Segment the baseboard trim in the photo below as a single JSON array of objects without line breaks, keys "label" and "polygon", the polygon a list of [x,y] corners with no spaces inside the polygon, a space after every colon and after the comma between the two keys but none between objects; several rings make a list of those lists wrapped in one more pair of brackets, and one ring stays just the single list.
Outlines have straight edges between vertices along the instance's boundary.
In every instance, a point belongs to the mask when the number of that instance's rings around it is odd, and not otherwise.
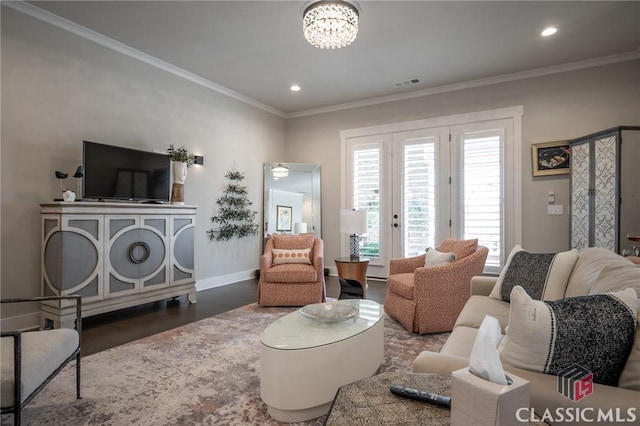
[{"label": "baseboard trim", "polygon": [[5,318],[0,319],[0,326],[3,331],[7,330],[18,331],[24,331],[38,328],[40,321],[40,315],[39,311]]},{"label": "baseboard trim", "polygon": [[[253,279],[256,277],[256,270],[252,269],[231,274],[203,279],[196,281],[196,291],[200,291],[233,284],[242,281]],[[40,321],[40,312],[33,312],[27,314],[4,318],[0,320],[0,324],[3,330],[24,330],[36,328]],[[330,267],[330,275],[337,276],[337,269]]]},{"label": "baseboard trim", "polygon": [[213,277],[196,281],[196,291],[200,291],[233,284],[242,281],[256,278],[256,269],[251,269],[253,270],[242,271],[231,274]]}]

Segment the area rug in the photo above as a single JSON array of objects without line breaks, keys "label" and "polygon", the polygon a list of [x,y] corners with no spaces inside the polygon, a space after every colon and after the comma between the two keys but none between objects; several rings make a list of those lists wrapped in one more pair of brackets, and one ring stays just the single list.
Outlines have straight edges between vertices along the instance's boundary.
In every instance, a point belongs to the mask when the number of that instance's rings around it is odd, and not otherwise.
[{"label": "area rug", "polygon": [[[82,358],[82,400],[75,400],[75,362],[69,365],[22,411],[24,425],[219,425],[275,425],[282,424],[271,419],[259,394],[260,360],[260,335],[264,328],[283,315],[291,312],[296,308],[263,308],[254,303],[231,311]],[[439,351],[449,333],[420,336],[408,333],[395,320],[385,317],[385,359],[379,371],[409,371],[413,359],[423,350]],[[323,417],[297,425],[321,425],[325,421]],[[13,424],[13,415],[2,415],[2,425]]]}]

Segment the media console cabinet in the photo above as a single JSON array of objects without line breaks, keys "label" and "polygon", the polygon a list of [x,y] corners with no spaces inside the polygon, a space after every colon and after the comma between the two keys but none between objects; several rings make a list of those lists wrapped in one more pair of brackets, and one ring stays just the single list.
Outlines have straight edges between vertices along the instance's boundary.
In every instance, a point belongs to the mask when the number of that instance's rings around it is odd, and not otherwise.
[{"label": "media console cabinet", "polygon": [[[81,202],[54,202],[41,204],[41,270],[42,292],[43,296],[78,294],[82,295],[82,318],[150,302],[186,295],[190,303],[196,303],[194,259],[194,235],[196,212],[196,206],[126,203]],[[40,306],[42,324],[52,322],[57,325],[69,326],[75,317],[75,308],[69,303],[45,301]]]}]

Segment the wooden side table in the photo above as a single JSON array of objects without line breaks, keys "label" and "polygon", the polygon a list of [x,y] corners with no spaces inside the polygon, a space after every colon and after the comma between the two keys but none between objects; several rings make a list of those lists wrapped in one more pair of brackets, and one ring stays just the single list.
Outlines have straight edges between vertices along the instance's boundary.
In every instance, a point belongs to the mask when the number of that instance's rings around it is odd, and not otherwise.
[{"label": "wooden side table", "polygon": [[363,298],[367,299],[366,293],[367,287],[366,274],[370,258],[360,257],[357,259],[353,259],[350,257],[342,257],[335,259],[335,261],[339,278],[346,279],[356,280],[362,287]]},{"label": "wooden side table", "polygon": [[[629,255],[628,259],[637,264],[640,263],[640,262],[636,261],[640,256],[640,235],[636,235],[628,234],[627,239],[637,244],[629,251]],[[624,252],[627,250],[623,250],[623,256],[624,254],[625,256]]]}]

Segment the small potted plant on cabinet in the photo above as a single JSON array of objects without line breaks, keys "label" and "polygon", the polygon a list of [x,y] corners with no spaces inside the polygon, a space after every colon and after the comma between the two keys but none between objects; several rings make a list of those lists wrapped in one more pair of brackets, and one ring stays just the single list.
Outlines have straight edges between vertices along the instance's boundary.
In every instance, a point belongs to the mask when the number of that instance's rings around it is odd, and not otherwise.
[{"label": "small potted plant on cabinet", "polygon": [[167,150],[169,159],[173,162],[173,183],[171,197],[171,202],[174,204],[184,204],[184,182],[186,181],[187,173],[187,168],[193,164],[194,158],[193,154],[190,154],[187,149],[183,146],[176,149],[172,143]]}]

